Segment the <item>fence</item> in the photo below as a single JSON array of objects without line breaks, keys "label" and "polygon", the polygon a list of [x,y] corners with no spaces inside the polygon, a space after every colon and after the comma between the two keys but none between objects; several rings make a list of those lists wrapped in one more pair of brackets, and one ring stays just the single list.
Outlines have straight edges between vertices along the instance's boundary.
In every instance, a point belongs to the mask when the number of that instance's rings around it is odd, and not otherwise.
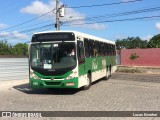
[{"label": "fence", "polygon": [[120,59],[121,65],[128,66],[154,66],[158,67],[156,66],[160,67],[160,48],[152,48],[148,49],[127,49],[121,50],[120,55]]},{"label": "fence", "polygon": [[28,79],[29,74],[28,69],[28,58],[0,58],[0,80],[17,80]]}]

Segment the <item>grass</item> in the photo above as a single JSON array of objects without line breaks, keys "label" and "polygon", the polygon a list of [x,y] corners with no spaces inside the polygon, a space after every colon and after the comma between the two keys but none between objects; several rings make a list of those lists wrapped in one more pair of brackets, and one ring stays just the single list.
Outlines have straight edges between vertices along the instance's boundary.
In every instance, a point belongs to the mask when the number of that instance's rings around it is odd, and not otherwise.
[{"label": "grass", "polygon": [[123,67],[118,67],[116,71],[117,72],[130,73],[142,73],[143,71],[137,68],[133,68]]}]

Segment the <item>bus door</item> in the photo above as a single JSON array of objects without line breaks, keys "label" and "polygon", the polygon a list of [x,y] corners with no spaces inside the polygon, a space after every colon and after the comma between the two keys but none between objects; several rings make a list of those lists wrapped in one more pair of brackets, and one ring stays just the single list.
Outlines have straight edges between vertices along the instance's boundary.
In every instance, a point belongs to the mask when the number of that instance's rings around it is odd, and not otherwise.
[{"label": "bus door", "polygon": [[77,42],[77,55],[79,67],[79,75],[81,75],[84,73],[81,73],[85,71],[85,63],[84,65],[85,61],[84,49],[84,45],[83,41],[79,40]]}]

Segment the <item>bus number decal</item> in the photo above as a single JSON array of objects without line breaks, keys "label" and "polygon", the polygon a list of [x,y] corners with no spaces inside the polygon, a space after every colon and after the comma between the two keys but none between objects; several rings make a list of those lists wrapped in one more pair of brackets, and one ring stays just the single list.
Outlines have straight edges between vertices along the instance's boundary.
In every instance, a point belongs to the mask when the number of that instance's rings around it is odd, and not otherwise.
[{"label": "bus number decal", "polygon": [[93,59],[92,64],[92,69],[96,70],[98,67],[98,61],[95,60],[97,59]]},{"label": "bus number decal", "polygon": [[106,60],[104,59],[102,59],[102,68],[106,68]]}]

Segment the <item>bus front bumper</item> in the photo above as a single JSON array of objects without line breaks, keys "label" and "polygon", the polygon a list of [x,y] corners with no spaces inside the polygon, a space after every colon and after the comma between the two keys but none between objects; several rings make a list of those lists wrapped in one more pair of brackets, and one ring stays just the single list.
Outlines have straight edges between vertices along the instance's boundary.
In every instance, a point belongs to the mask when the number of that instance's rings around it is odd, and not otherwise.
[{"label": "bus front bumper", "polygon": [[68,79],[70,80],[37,80],[33,78],[30,78],[30,84],[31,88],[35,89],[36,88],[78,88],[78,78]]}]

